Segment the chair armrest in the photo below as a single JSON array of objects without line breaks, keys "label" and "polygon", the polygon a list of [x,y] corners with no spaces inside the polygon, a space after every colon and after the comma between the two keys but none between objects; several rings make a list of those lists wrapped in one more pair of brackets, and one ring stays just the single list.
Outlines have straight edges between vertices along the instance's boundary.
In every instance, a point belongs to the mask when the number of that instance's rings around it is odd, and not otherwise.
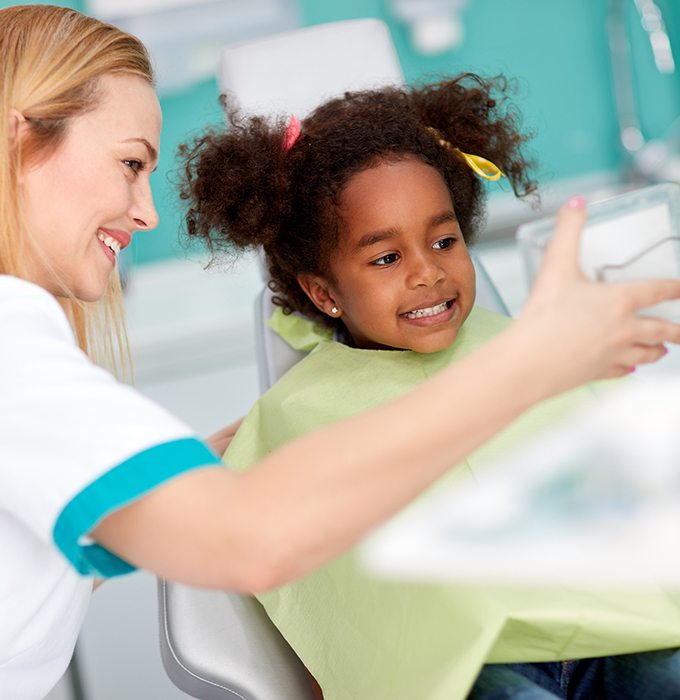
[{"label": "chair armrest", "polygon": [[315,696],[306,668],[270,620],[257,600],[252,597],[219,591],[203,590],[159,580],[160,645],[163,664],[170,679],[179,689],[201,700],[221,700],[239,698],[243,700],[314,700]]}]

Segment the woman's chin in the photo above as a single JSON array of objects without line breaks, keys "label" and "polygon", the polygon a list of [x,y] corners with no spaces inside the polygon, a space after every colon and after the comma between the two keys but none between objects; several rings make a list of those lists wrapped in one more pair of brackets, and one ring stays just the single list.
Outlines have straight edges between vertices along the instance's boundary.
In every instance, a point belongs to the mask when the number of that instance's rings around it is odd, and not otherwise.
[{"label": "woman's chin", "polygon": [[109,284],[109,280],[107,276],[106,280],[91,281],[86,283],[72,285],[68,285],[66,289],[61,285],[58,290],[55,294],[56,296],[69,299],[75,298],[78,301],[86,303],[94,303],[100,301],[106,294]]}]

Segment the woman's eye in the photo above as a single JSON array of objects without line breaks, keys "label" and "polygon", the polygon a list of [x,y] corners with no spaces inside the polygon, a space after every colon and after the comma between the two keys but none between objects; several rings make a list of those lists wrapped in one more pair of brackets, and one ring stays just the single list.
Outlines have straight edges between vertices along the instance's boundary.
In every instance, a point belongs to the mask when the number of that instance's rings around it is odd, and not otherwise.
[{"label": "woman's eye", "polygon": [[144,170],[144,164],[142,161],[135,159],[127,159],[123,161],[126,166],[136,174]]},{"label": "woman's eye", "polygon": [[456,237],[447,237],[437,241],[433,246],[433,248],[441,250],[449,248],[453,246],[456,241]]},{"label": "woman's eye", "polygon": [[392,264],[398,260],[398,254],[394,253],[390,253],[376,259],[370,263],[377,266],[383,266]]}]

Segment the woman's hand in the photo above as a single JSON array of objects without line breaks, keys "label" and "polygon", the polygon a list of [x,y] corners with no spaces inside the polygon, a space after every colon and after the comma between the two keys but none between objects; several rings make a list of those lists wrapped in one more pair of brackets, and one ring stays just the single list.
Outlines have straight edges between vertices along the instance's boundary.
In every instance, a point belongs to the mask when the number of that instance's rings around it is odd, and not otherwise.
[{"label": "woman's hand", "polygon": [[243,420],[243,416],[238,420],[223,428],[204,440],[221,458],[223,456],[236,433]]},{"label": "woman's hand", "polygon": [[579,267],[580,234],[586,221],[585,203],[581,197],[575,197],[559,210],[554,237],[549,246],[534,288],[517,325],[530,333],[544,350],[544,359],[555,364],[554,389],[561,390],[595,379],[617,377],[630,373],[636,365],[656,361],[666,353],[664,342],[680,343],[680,326],[665,319],[637,315],[639,310],[668,299],[680,298],[680,280],[649,280],[625,283],[601,283],[588,280]]}]

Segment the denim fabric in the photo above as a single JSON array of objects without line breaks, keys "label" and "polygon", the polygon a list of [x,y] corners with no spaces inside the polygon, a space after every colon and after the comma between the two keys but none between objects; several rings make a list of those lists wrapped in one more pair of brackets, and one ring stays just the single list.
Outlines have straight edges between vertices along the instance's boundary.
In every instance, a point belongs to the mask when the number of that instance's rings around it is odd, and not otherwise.
[{"label": "denim fabric", "polygon": [[468,700],[604,700],[680,700],[680,651],[673,649],[652,652],[560,662],[485,665],[469,695]]}]

